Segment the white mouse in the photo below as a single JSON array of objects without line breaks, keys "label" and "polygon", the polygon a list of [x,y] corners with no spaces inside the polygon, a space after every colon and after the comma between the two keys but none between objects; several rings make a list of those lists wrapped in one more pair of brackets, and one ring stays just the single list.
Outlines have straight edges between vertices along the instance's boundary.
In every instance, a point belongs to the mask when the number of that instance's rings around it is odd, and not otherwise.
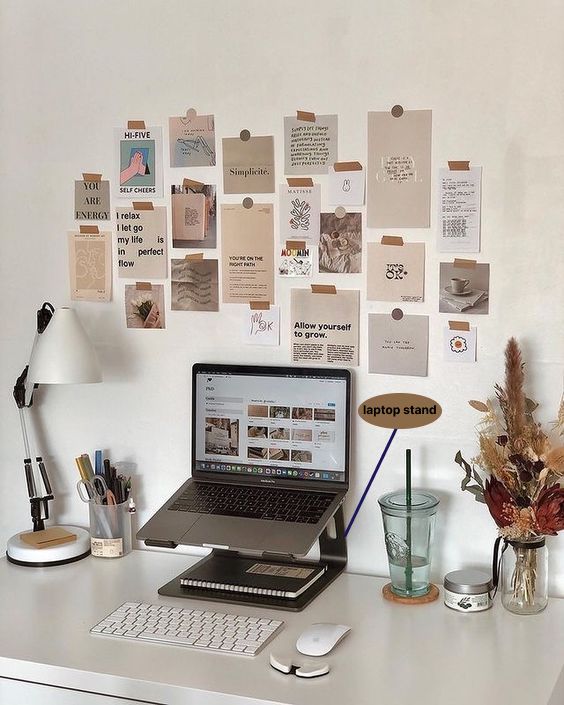
[{"label": "white mouse", "polygon": [[301,634],[298,639],[296,645],[297,650],[304,655],[315,656],[321,656],[330,652],[350,631],[350,626],[328,623],[318,623],[312,625]]}]

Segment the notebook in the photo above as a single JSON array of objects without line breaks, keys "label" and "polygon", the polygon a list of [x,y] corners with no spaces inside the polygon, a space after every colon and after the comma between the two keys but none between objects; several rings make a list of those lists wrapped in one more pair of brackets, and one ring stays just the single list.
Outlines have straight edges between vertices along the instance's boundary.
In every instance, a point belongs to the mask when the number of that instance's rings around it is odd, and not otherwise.
[{"label": "notebook", "polygon": [[233,558],[215,555],[213,559],[199,564],[185,577],[180,580],[180,586],[203,589],[254,594],[295,599],[304,592],[325,573],[328,566],[308,563],[281,563],[243,558]]}]

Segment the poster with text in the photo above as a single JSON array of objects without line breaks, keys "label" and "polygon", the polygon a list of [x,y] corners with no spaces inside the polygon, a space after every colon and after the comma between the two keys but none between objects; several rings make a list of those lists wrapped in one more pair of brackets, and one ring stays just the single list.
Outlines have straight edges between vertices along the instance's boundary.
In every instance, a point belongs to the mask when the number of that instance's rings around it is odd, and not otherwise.
[{"label": "poster with text", "polygon": [[[138,279],[149,278],[163,279],[167,277],[167,244],[166,207],[143,203],[135,204],[131,207],[116,207],[117,254],[118,276],[122,278],[134,278]],[[145,207],[151,205],[150,209]]]},{"label": "poster with text", "polygon": [[289,175],[303,175],[326,174],[330,165],[338,160],[338,115],[316,115],[314,122],[300,120],[296,117],[288,116],[284,118],[285,173]]},{"label": "poster with text", "polygon": [[68,232],[70,287],[71,300],[84,301],[111,301],[112,282],[111,232],[88,233],[74,232]]},{"label": "poster with text", "polygon": [[278,271],[279,275],[283,277],[310,277],[313,271],[313,260],[312,249],[308,247],[303,248],[287,247],[283,247],[280,253]]},{"label": "poster with text", "polygon": [[174,248],[215,248],[217,244],[216,230],[217,226],[216,207],[216,185],[203,184],[199,186],[193,186],[171,185],[172,220],[172,242]]},{"label": "poster with text", "polygon": [[438,249],[442,252],[480,252],[481,188],[481,167],[473,167],[467,170],[451,170],[447,168],[438,169],[439,216]]},{"label": "poster with text", "polygon": [[141,129],[124,129],[116,128],[114,132],[115,140],[117,172],[114,182],[116,197],[133,199],[159,197],[163,197],[163,168],[162,127],[148,127]]},{"label": "poster with text", "polygon": [[452,330],[448,327],[443,329],[443,359],[447,362],[476,362],[476,350],[477,336],[475,327],[471,327],[469,331],[457,330]]},{"label": "poster with text", "polygon": [[367,226],[379,228],[398,227],[428,228],[430,223],[431,163],[431,140],[432,110],[405,110],[400,117],[395,117],[389,112],[368,112],[367,212]]},{"label": "poster with text", "polygon": [[320,217],[320,235],[318,252],[319,256],[319,273],[360,273],[362,269],[362,213],[346,213],[343,217],[339,217],[333,213],[322,213]]},{"label": "poster with text", "polygon": [[273,205],[255,203],[250,209],[238,204],[225,204],[221,206],[222,296],[223,303],[246,303],[253,301],[274,303],[274,254]]},{"label": "poster with text", "polygon": [[291,289],[291,328],[292,362],[301,362],[314,365],[319,363],[340,366],[358,366],[359,327],[359,308],[360,292],[356,290],[337,290],[337,294],[314,293],[309,289]]},{"label": "poster with text", "polygon": [[147,285],[139,286],[135,285],[126,285],[124,289],[125,297],[125,304],[126,322],[127,328],[139,329],[156,330],[165,328],[165,316],[164,285]]},{"label": "poster with text", "polygon": [[376,243],[368,243],[367,248],[368,273],[367,278],[367,299],[374,301],[415,302],[423,301],[424,287],[425,243],[405,243],[402,245],[392,245]]},{"label": "poster with text", "polygon": [[110,220],[110,194],[109,181],[105,180],[75,180],[75,202],[74,211],[76,220],[96,221],[101,220]]},{"label": "poster with text", "polygon": [[416,376],[427,376],[428,348],[428,316],[416,315],[404,315],[400,320],[396,320],[389,314],[368,314],[369,373]]},{"label": "poster with text", "polygon": [[189,260],[183,259],[171,259],[171,309],[186,311],[219,311],[218,281],[218,261],[214,259]]},{"label": "poster with text", "polygon": [[282,183],[279,190],[280,238],[282,242],[291,239],[306,240],[315,245],[319,239],[319,235],[321,200],[321,188],[319,184],[305,187],[292,187]]},{"label": "poster with text", "polygon": [[171,167],[196,167],[215,166],[216,162],[215,131],[214,115],[198,115],[193,111],[188,111],[185,116],[169,117],[169,133],[170,163]]},{"label": "poster with text", "polygon": [[239,137],[223,138],[222,142],[223,150],[223,162],[224,194],[274,193],[275,189],[274,154],[274,138],[270,136],[257,136],[244,140]]}]

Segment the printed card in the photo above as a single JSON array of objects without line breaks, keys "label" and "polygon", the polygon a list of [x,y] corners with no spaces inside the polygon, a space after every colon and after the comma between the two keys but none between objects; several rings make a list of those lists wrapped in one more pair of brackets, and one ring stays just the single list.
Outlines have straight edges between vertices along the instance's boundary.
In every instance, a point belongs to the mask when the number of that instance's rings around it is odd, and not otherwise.
[{"label": "printed card", "polygon": [[333,213],[322,213],[320,217],[319,268],[319,273],[360,273],[362,269],[362,218],[361,213],[346,213],[341,219]]},{"label": "printed card", "polygon": [[175,185],[171,186],[172,223],[173,248],[213,248],[217,247],[216,189],[215,185],[204,184],[200,185]]},{"label": "printed card", "polygon": [[71,300],[94,301],[111,301],[112,282],[111,232],[68,232],[68,240]]},{"label": "printed card", "polygon": [[356,168],[353,170],[344,170],[337,164],[337,171],[334,164],[329,166],[328,175],[328,200],[330,205],[340,206],[360,206],[364,205],[365,186],[365,173],[359,162],[352,163]]},{"label": "printed card", "polygon": [[175,117],[169,117],[169,124],[170,162],[171,167],[188,167],[215,166],[216,162],[215,131],[214,115],[197,115],[195,111],[189,110],[185,116]]},{"label": "printed card", "polygon": [[490,265],[486,263],[478,263],[468,260],[456,260],[452,263],[446,262],[440,263],[439,282],[440,286],[439,299],[439,311],[445,313],[488,314],[489,310]]},{"label": "printed card", "polygon": [[285,173],[289,175],[303,175],[324,174],[328,172],[329,165],[337,161],[338,157],[338,115],[315,115],[315,122],[305,121],[289,116],[284,118]]},{"label": "printed card", "polygon": [[471,327],[469,331],[452,330],[448,327],[443,329],[443,344],[444,360],[448,362],[476,362],[477,328]]},{"label": "printed card", "polygon": [[308,247],[297,248],[287,246],[291,245],[291,241],[286,243],[286,246],[281,249],[278,272],[280,276],[287,277],[306,277],[311,276],[313,269],[313,262],[312,249]]},{"label": "printed card", "polygon": [[171,309],[187,311],[219,311],[218,281],[218,261],[214,259],[199,260],[171,259]]},{"label": "printed card", "polygon": [[282,242],[288,239],[295,239],[306,240],[313,244],[317,244],[319,237],[321,199],[321,188],[319,184],[308,187],[293,187],[283,184],[279,190],[280,228],[280,238]]},{"label": "printed card", "polygon": [[274,164],[274,138],[270,136],[256,136],[244,141],[239,137],[223,138],[223,162],[224,194],[273,193],[275,189]]},{"label": "printed card", "polygon": [[126,322],[127,328],[144,329],[165,329],[165,324],[164,285],[125,285],[125,300]]},{"label": "printed card", "polygon": [[428,316],[412,315],[405,315],[399,320],[394,320],[390,314],[368,314],[369,369],[369,373],[396,375],[427,376],[428,344]]},{"label": "printed card", "polygon": [[481,167],[474,167],[467,170],[452,170],[445,168],[439,170],[439,220],[438,249],[442,252],[480,252],[481,188]]},{"label": "printed card", "polygon": [[431,161],[431,135],[432,113],[429,109],[404,111],[401,117],[395,117],[389,112],[368,112],[367,218],[367,226],[379,228],[400,227],[426,228],[430,225]]},{"label": "printed card", "polygon": [[162,127],[149,127],[141,129],[115,129],[114,133],[117,153],[117,172],[115,180],[116,196],[123,198],[147,198],[163,196],[162,145]]},{"label": "printed card", "polygon": [[367,299],[375,301],[414,302],[423,301],[424,289],[424,276],[425,248],[424,243],[405,243],[399,246],[376,243],[368,243],[367,248],[368,269],[367,286]]},{"label": "printed card", "polygon": [[89,221],[110,220],[110,194],[109,181],[95,180],[85,180],[75,180],[75,219]]},{"label": "printed card", "polygon": [[167,251],[166,206],[154,206],[149,203],[142,203],[129,207],[116,207],[116,218],[118,274],[119,278],[134,278],[141,279],[150,278],[163,279],[167,277]]},{"label": "printed card", "polygon": [[267,310],[261,310],[245,309],[243,320],[244,326],[244,342],[248,344],[276,346],[280,343],[280,306],[272,306]]}]

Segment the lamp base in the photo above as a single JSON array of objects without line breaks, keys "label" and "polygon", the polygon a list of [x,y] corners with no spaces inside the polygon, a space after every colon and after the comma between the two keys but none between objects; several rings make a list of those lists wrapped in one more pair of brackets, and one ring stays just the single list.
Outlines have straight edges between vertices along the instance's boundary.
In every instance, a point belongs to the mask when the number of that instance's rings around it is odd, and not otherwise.
[{"label": "lamp base", "polygon": [[20,538],[21,532],[14,535],[8,540],[6,554],[7,560],[18,565],[32,567],[46,567],[62,565],[80,560],[90,555],[90,535],[88,531],[80,527],[66,526],[59,527],[77,535],[76,541],[45,548],[36,548],[26,543]]}]

